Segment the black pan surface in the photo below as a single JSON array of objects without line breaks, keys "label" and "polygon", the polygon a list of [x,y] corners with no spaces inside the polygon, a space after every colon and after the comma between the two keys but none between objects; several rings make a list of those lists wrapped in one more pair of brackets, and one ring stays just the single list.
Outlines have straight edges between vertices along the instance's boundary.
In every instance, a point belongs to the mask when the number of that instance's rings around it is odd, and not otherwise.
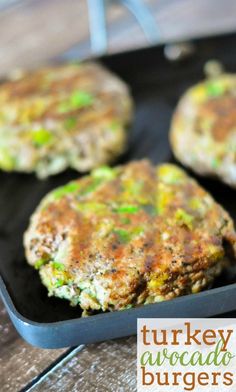
[{"label": "black pan surface", "polygon": [[[115,72],[129,84],[135,101],[136,111],[134,122],[130,131],[129,144],[127,151],[120,159],[118,163],[124,163],[131,160],[147,157],[154,163],[166,161],[174,161],[168,141],[168,131],[172,113],[181,94],[190,86],[204,77],[203,66],[210,59],[216,59],[222,62],[227,71],[236,72],[236,34],[231,34],[218,37],[214,37],[193,41],[194,51],[188,58],[174,62],[169,61],[164,54],[164,46],[153,47],[101,58],[100,61]],[[28,224],[30,216],[43,196],[50,190],[79,176],[75,171],[68,171],[44,181],[39,181],[32,175],[0,173],[0,253],[1,257],[0,272],[6,287],[6,291],[2,282],[2,297],[7,305],[12,301],[9,311],[12,318],[16,320],[22,316],[31,321],[41,323],[51,323],[59,321],[78,319],[81,315],[80,308],[71,308],[67,301],[54,298],[48,298],[46,289],[41,284],[37,272],[26,264],[22,242],[22,236]],[[206,189],[212,193],[216,200],[222,204],[236,221],[236,191],[214,180],[204,179],[195,176]],[[227,295],[227,287],[231,289],[230,293],[236,297],[236,280],[236,276],[233,273],[219,277],[214,287],[221,287]],[[220,304],[219,313],[232,310]],[[214,288],[206,292],[214,294]],[[191,304],[186,307],[186,316],[188,316],[188,308]],[[91,319],[103,317],[95,315]],[[124,316],[124,312],[120,312],[120,317]],[[155,310],[161,305],[157,304]],[[170,306],[165,302],[166,307]],[[149,317],[153,314],[149,312]]]}]

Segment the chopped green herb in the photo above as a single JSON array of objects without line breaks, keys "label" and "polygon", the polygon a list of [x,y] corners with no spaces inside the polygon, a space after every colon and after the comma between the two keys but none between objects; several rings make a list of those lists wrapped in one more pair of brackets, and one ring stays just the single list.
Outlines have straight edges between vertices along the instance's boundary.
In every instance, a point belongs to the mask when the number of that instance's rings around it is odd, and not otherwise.
[{"label": "chopped green herb", "polygon": [[217,158],[213,158],[212,161],[212,166],[215,170],[216,169],[220,166],[220,160]]},{"label": "chopped green herb", "polygon": [[61,113],[66,113],[74,110],[79,109],[92,105],[94,101],[94,97],[89,93],[84,91],[79,91],[79,90],[72,93],[68,100],[64,101],[59,104],[58,111]]},{"label": "chopped green herb", "polygon": [[94,179],[94,180],[83,189],[81,190],[80,195],[85,195],[90,193],[96,190],[101,183],[102,182],[101,179],[97,178]]},{"label": "chopped green herb", "polygon": [[211,97],[217,97],[223,95],[225,92],[225,87],[222,83],[221,81],[215,80],[211,80],[213,81],[208,81],[206,86],[207,90],[207,94]]},{"label": "chopped green herb", "polygon": [[134,307],[134,305],[130,304],[129,304],[125,306],[124,309],[125,310],[130,309]]},{"label": "chopped green herb", "polygon": [[72,111],[75,108],[71,107],[71,105],[69,101],[63,101],[65,102],[61,102],[58,107],[58,112],[62,114],[65,113]]},{"label": "chopped green herb", "polygon": [[131,195],[135,195],[140,194],[141,190],[142,191],[144,183],[142,180],[137,181],[131,180],[125,183],[125,189],[123,189]]},{"label": "chopped green herb", "polygon": [[125,243],[129,242],[131,238],[130,233],[123,229],[114,229],[113,232],[118,238],[121,243]]},{"label": "chopped green herb", "polygon": [[138,206],[126,204],[121,205],[114,208],[114,210],[118,213],[126,213],[133,214],[137,213],[140,209],[140,207]]},{"label": "chopped green herb", "polygon": [[46,145],[52,141],[53,137],[52,133],[46,129],[42,128],[41,129],[35,130],[32,131],[32,139],[34,144],[40,147]]},{"label": "chopped green herb", "polygon": [[76,91],[71,95],[70,100],[71,104],[73,107],[78,109],[79,108],[89,106],[93,103],[94,99],[94,98],[90,93],[82,91]]},{"label": "chopped green herb", "polygon": [[79,202],[77,206],[77,209],[82,212],[102,213],[107,211],[107,207],[106,204],[100,203],[93,201],[88,201],[86,202]]},{"label": "chopped green herb", "polygon": [[64,271],[65,269],[65,265],[62,263],[60,263],[55,261],[53,262],[52,263],[52,267],[57,270],[60,271]]},{"label": "chopped green herb", "polygon": [[195,218],[191,215],[187,213],[187,212],[180,208],[178,208],[175,214],[175,216],[176,220],[180,222],[180,223],[186,225],[190,230],[192,227],[192,223],[194,219]]},{"label": "chopped green herb", "polygon": [[34,265],[35,269],[40,269],[40,267],[47,263],[48,259],[44,259],[42,258],[38,260],[37,260],[35,264]]},{"label": "chopped green herb", "polygon": [[121,223],[126,224],[130,224],[131,222],[132,221],[128,218],[124,216],[122,216],[120,220],[121,220]]},{"label": "chopped green herb", "polygon": [[6,149],[2,148],[0,150],[0,167],[4,170],[12,170],[14,168],[15,162],[15,158],[12,157]]},{"label": "chopped green herb", "polygon": [[190,199],[188,204],[191,209],[196,210],[200,210],[203,205],[203,204],[200,198],[196,197],[194,197]]},{"label": "chopped green herb", "polygon": [[116,173],[114,169],[107,166],[103,166],[98,168],[92,171],[92,176],[95,178],[105,179],[109,180],[110,179],[114,179],[116,177]]},{"label": "chopped green herb", "polygon": [[63,286],[65,283],[64,279],[59,278],[57,279],[56,280],[54,286],[56,288]]},{"label": "chopped green herb", "polygon": [[117,120],[113,120],[110,125],[110,129],[115,132],[116,131],[121,128],[121,123]]},{"label": "chopped green herb", "polygon": [[144,228],[142,227],[137,227],[132,231],[132,235],[135,236],[139,235],[144,233]]},{"label": "chopped green herb", "polygon": [[70,182],[68,184],[58,188],[52,192],[52,195],[54,199],[59,199],[64,196],[68,194],[69,193],[73,193],[79,190],[80,186],[81,185],[77,182]]},{"label": "chopped green herb", "polygon": [[159,179],[164,183],[167,184],[176,184],[182,181],[184,177],[184,174],[182,170],[175,166],[170,164],[164,164],[160,166],[157,171]]},{"label": "chopped green herb", "polygon": [[74,117],[69,117],[65,119],[64,124],[65,128],[68,130],[69,130],[75,127],[76,123],[77,123],[77,119]]}]

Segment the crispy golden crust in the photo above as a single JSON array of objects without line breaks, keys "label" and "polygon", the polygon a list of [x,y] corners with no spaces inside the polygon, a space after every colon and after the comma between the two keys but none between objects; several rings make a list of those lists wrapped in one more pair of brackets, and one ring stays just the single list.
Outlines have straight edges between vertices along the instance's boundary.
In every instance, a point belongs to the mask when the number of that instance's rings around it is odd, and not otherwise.
[{"label": "crispy golden crust", "polygon": [[217,77],[198,84],[189,89],[181,99],[174,114],[171,126],[170,139],[175,156],[184,164],[200,174],[216,176],[228,184],[234,187],[236,186],[236,113],[235,109],[236,105],[236,75],[223,74]]},{"label": "crispy golden crust", "polygon": [[236,110],[235,112],[236,104],[236,97],[228,95],[225,95],[218,98],[211,99],[199,108],[198,118],[197,120],[199,125],[199,132],[201,132],[201,124],[207,119],[212,120],[212,126],[209,130],[214,140],[218,142],[224,142],[230,136],[231,132],[233,132],[236,125]]},{"label": "crispy golden crust", "polygon": [[169,164],[163,164],[154,168],[148,161],[139,161],[112,169],[107,167],[96,169],[91,175],[57,189],[45,197],[32,217],[31,222],[24,239],[27,259],[30,264],[39,269],[42,280],[49,290],[49,294],[69,299],[72,304],[79,304],[85,310],[107,310],[120,309],[137,304],[155,302],[200,290],[207,287],[220,272],[227,262],[225,243],[235,252],[235,244],[236,236],[231,219],[221,206],[216,203],[211,196],[183,171],[176,166]]},{"label": "crispy golden crust", "polygon": [[45,68],[22,76],[19,80],[9,81],[0,86],[0,168],[7,171],[11,170],[30,172],[35,171],[40,178],[59,172],[70,166],[80,171],[86,171],[97,166],[111,161],[124,150],[126,142],[126,127],[131,119],[132,109],[132,101],[127,86],[120,79],[98,64],[94,63],[85,63],[81,64],[70,64]]}]

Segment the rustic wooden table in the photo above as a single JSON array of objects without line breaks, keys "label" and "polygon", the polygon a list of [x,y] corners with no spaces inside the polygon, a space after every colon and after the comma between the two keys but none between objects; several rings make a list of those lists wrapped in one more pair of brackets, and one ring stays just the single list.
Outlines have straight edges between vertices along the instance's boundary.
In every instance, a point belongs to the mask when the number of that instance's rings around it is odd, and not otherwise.
[{"label": "rustic wooden table", "polygon": [[[12,392],[23,390],[41,391],[120,392],[136,391],[136,337],[90,345],[83,348],[52,350],[43,350],[31,347],[19,337],[10,321],[2,303],[0,301],[0,391]],[[82,58],[90,55],[90,49],[86,0],[28,0],[4,2],[0,0],[0,75],[4,75],[16,67],[33,67],[65,52],[69,56],[73,55]],[[158,0],[146,0],[155,17],[159,28],[160,41],[164,41],[234,30],[236,14],[236,2],[232,0]],[[118,51],[132,47],[143,46],[147,44],[140,28],[132,17],[117,3],[111,6],[108,12],[109,52]]]}]

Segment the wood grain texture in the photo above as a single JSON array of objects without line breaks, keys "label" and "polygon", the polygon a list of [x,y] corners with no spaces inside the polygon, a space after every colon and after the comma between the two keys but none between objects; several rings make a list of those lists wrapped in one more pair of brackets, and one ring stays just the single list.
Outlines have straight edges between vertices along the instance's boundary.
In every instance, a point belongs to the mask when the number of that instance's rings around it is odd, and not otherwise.
[{"label": "wood grain texture", "polygon": [[17,392],[41,373],[64,353],[67,350],[43,350],[32,347],[22,340],[17,333],[13,326],[0,299],[0,388],[1,392]]},{"label": "wood grain texture", "polygon": [[114,341],[104,342],[87,346],[66,363],[59,367],[53,372],[36,384],[31,390],[35,392],[56,392],[60,391],[77,392],[136,392],[136,337],[131,337],[127,339],[121,339]]},{"label": "wood grain texture", "polygon": [[[25,67],[30,68],[46,62],[65,51],[68,51],[78,58],[84,58],[91,54],[89,37],[88,16],[86,0],[23,0],[17,5],[3,11],[0,15],[0,75],[4,75],[17,67]],[[154,15],[159,29],[160,41],[173,40],[224,31],[229,31],[235,29],[236,2],[232,0],[207,0],[200,0],[196,1],[188,0],[145,0]],[[141,30],[134,17],[117,1],[111,4],[107,11],[107,23],[109,42],[108,52],[115,52],[134,47],[146,46],[147,42]]]}]

